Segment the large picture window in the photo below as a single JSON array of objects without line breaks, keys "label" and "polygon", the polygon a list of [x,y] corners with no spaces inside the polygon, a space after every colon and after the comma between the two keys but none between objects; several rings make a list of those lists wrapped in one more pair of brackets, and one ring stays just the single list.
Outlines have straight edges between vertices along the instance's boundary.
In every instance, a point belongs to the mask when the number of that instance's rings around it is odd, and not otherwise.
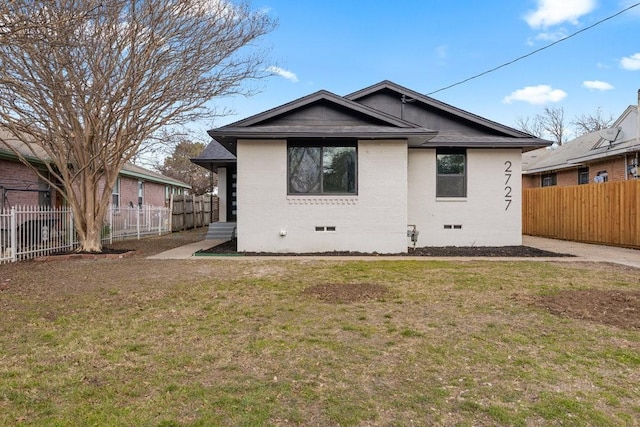
[{"label": "large picture window", "polygon": [[288,147],[288,194],[357,194],[357,180],[356,176],[357,166],[357,152],[355,144],[318,145],[308,144],[298,144],[290,143]]},{"label": "large picture window", "polygon": [[466,197],[466,149],[438,149],[436,153],[437,168],[436,193],[436,197]]}]

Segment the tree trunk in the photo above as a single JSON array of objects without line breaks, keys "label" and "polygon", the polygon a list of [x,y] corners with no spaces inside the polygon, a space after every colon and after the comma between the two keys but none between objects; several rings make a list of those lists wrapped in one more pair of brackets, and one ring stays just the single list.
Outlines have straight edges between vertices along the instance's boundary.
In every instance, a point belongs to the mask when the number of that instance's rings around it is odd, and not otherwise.
[{"label": "tree trunk", "polygon": [[99,181],[107,178],[103,175],[91,173],[90,168],[81,173],[81,182],[80,187],[75,190],[79,192],[71,201],[75,219],[75,226],[79,240],[78,252],[102,252],[101,232],[103,225],[103,218],[106,213],[109,199],[105,199],[105,194],[111,192],[109,184],[102,189],[103,194],[99,194]]},{"label": "tree trunk", "polygon": [[81,239],[80,245],[77,251],[84,252],[102,252],[101,233],[102,227],[91,227],[91,229],[87,230],[84,239]]}]

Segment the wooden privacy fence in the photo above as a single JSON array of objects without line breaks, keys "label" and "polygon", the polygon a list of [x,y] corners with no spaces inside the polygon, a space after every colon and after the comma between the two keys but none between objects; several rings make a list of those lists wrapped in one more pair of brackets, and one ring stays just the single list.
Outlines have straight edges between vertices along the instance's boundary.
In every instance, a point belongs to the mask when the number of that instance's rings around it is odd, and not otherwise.
[{"label": "wooden privacy fence", "polygon": [[523,234],[555,238],[567,240],[631,247],[640,247],[640,179],[626,181],[602,183],[565,187],[551,187],[528,189],[523,189]]},{"label": "wooden privacy fence", "polygon": [[199,196],[189,195],[172,195],[170,201],[170,209],[172,213],[172,230],[173,232],[206,226],[213,221],[214,213],[212,207],[212,197],[208,195]]}]

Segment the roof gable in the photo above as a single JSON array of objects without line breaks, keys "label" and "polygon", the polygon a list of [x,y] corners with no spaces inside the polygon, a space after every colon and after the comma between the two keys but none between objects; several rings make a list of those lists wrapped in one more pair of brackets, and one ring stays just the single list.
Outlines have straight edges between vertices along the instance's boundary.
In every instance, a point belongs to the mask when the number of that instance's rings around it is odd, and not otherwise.
[{"label": "roof gable", "polygon": [[[349,119],[355,124],[377,124],[405,128],[418,127],[413,124],[358,103],[339,96],[325,90],[322,90],[277,107],[220,128],[245,128],[255,126],[282,124],[295,125],[299,123],[312,120],[319,124],[332,123],[331,118]],[[312,114],[324,109],[325,116],[320,118]]]},{"label": "roof gable", "polygon": [[358,103],[323,90],[267,111],[208,132],[211,137],[215,139],[233,154],[237,140],[242,138],[249,139],[329,138],[380,139],[406,139],[410,145],[419,146],[437,134],[436,132]]},{"label": "roof gable", "polygon": [[348,95],[345,98],[376,108],[411,122],[442,132],[454,132],[462,134],[489,135],[519,138],[531,138],[531,135],[452,106],[387,80],[381,82]]},{"label": "roof gable", "polygon": [[[625,110],[614,122],[609,129],[617,130],[608,139],[600,138],[592,149],[596,149],[604,147],[608,148],[627,141],[634,138],[638,135],[638,107],[634,105],[630,105]],[[612,141],[611,137],[615,137]]]}]

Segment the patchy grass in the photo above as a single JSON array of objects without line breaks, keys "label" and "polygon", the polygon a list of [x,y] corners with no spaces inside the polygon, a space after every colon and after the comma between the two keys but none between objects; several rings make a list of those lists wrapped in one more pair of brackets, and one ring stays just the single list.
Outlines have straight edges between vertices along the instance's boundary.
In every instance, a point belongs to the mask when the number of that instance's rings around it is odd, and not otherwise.
[{"label": "patchy grass", "polygon": [[[633,425],[640,416],[640,331],[558,316],[533,303],[539,299],[571,290],[636,291],[640,288],[637,270],[597,264],[521,262],[346,261],[219,259],[152,261],[140,256],[118,260],[27,263],[0,266],[0,314],[0,425],[143,425],[156,426],[237,425],[565,425]],[[350,294],[361,284],[367,284],[368,298],[318,298],[313,292],[329,283],[332,297],[340,293],[335,287],[343,284]],[[372,293],[372,284],[385,292]]]}]

